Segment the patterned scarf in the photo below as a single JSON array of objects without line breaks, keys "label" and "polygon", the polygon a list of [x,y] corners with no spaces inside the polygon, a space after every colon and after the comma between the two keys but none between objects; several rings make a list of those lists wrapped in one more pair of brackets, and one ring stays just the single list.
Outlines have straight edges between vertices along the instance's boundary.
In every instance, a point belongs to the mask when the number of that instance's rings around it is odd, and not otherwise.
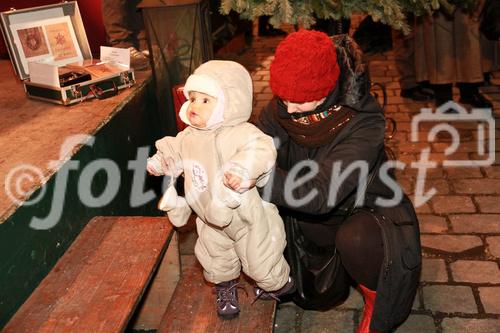
[{"label": "patterned scarf", "polygon": [[355,110],[345,106],[339,106],[333,105],[321,111],[317,110],[300,115],[300,117],[294,117],[286,112],[286,107],[281,101],[276,101],[275,110],[279,111],[273,113],[275,118],[297,144],[310,148],[315,148],[329,143],[342,128],[352,119],[356,116]]}]

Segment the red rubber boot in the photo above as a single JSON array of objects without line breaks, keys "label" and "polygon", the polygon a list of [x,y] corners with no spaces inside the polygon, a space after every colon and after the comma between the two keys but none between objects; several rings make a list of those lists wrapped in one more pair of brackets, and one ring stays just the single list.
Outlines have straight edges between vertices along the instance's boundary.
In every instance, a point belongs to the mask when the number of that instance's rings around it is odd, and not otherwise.
[{"label": "red rubber boot", "polygon": [[358,327],[356,333],[377,333],[370,330],[370,324],[373,312],[374,305],[376,296],[376,291],[371,290],[364,286],[359,283],[359,288],[363,294],[364,302],[363,316],[359,326]]}]

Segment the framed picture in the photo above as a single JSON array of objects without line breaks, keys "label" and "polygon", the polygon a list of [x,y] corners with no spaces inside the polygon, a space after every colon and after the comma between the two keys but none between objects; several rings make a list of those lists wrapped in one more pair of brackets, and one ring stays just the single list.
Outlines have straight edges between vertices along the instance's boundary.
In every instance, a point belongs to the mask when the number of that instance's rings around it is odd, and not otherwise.
[{"label": "framed picture", "polygon": [[73,27],[71,20],[69,16],[63,16],[49,19],[13,24],[10,26],[14,40],[16,46],[20,55],[22,65],[25,72],[29,74],[28,62],[34,61],[50,63],[59,66],[63,66],[69,63],[84,60]]}]

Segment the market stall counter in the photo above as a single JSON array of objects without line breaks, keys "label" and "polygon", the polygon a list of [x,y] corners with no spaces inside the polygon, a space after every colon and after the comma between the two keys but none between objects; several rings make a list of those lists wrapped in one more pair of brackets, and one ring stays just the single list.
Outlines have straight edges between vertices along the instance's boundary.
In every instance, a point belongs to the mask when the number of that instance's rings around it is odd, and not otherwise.
[{"label": "market stall counter", "polygon": [[150,71],[136,72],[136,85],[120,91],[118,95],[102,100],[94,99],[70,106],[62,106],[27,98],[22,84],[14,73],[10,61],[0,59],[0,272],[0,328],[4,325],[53,266],[92,217],[100,215],[158,215],[155,205],[159,185],[152,183],[145,173],[145,162],[155,140],[163,135],[155,94]]}]

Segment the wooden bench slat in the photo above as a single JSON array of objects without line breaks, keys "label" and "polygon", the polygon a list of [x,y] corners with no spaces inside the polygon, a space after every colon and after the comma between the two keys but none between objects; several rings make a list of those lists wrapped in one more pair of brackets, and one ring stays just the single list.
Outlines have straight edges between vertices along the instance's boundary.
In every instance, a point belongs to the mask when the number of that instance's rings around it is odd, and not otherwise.
[{"label": "wooden bench slat", "polygon": [[215,295],[213,291],[213,286],[204,281],[201,267],[193,256],[182,256],[182,275],[157,333],[190,332],[246,333],[255,332],[272,332],[276,307],[276,301],[257,301],[251,305],[254,298],[253,287],[242,277],[239,284],[247,291],[248,295],[239,288],[238,293],[241,310],[240,314],[237,318],[230,320],[222,320],[217,316],[215,304]]},{"label": "wooden bench slat", "polygon": [[[54,300],[61,297],[68,291],[58,286],[64,286],[71,285],[81,271],[87,264],[87,262],[96,250],[98,245],[108,233],[113,224],[105,223],[100,223],[91,228],[85,228],[80,235],[74,242],[66,252],[64,256],[60,258],[46,278],[42,281],[38,287],[37,292],[33,292],[23,305],[18,310],[14,316],[4,328],[3,332],[9,332],[24,331],[38,323],[44,322],[47,318],[52,310],[52,305]],[[72,257],[71,253],[75,249],[80,249],[81,258],[72,262],[72,269],[68,271],[62,266]],[[51,284],[44,283],[48,278],[50,274]],[[31,305],[27,306],[28,302]]]},{"label": "wooden bench slat", "polygon": [[[112,272],[113,276],[107,276],[106,284],[101,284],[94,294],[92,303],[98,305],[102,310],[96,309],[96,311],[86,311],[84,316],[80,321],[75,331],[82,331],[87,327],[86,323],[91,322],[109,322],[108,328],[100,330],[102,332],[108,332],[111,327],[111,321],[108,317],[114,317],[115,327],[119,330],[124,329],[126,324],[131,317],[132,313],[145,290],[145,286],[149,283],[163,246],[165,240],[158,237],[158,229],[152,228],[145,230],[141,228],[132,228],[125,230],[128,234],[121,239],[118,236],[114,241],[118,242],[122,241],[124,245],[120,249],[114,253],[114,261],[106,271]],[[135,243],[134,246],[125,245],[125,242]],[[166,224],[166,219],[162,219],[162,223]],[[169,223],[168,228],[172,230]],[[138,286],[143,286],[143,288],[138,288]],[[130,291],[125,294],[124,291]]]},{"label": "wooden bench slat", "polygon": [[168,244],[169,239],[173,233],[172,227],[166,218],[158,217],[97,217],[90,222],[52,270],[4,328],[4,332],[91,332],[117,332],[123,330],[146,287]]}]

